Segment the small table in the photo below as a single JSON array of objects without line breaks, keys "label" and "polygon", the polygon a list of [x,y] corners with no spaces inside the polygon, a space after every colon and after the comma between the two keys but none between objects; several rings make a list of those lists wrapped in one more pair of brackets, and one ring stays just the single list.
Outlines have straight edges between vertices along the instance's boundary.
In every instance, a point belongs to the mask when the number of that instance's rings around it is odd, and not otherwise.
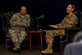
[{"label": "small table", "polygon": [[30,37],[30,51],[32,48],[32,35],[41,35],[39,36],[40,38],[40,47],[42,51],[43,47],[42,48],[43,43],[42,41],[43,41],[42,35],[43,37],[43,31],[29,31]]}]

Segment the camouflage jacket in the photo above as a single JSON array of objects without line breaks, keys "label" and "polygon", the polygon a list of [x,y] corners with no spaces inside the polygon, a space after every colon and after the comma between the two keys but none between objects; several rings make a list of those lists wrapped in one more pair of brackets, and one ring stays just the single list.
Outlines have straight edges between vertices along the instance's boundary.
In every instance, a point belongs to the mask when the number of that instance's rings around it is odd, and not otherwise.
[{"label": "camouflage jacket", "polygon": [[70,14],[72,15],[66,15],[66,16],[62,21],[61,23],[57,24],[57,26],[59,26],[61,28],[66,28],[71,27],[75,27],[78,22],[78,19],[74,13]]},{"label": "camouflage jacket", "polygon": [[[10,20],[10,23],[11,27],[17,28],[21,29],[19,28],[24,28],[30,26],[30,16],[28,14],[24,15],[19,14],[21,13],[17,13],[15,14],[14,14]],[[24,22],[26,25],[19,25]]]}]

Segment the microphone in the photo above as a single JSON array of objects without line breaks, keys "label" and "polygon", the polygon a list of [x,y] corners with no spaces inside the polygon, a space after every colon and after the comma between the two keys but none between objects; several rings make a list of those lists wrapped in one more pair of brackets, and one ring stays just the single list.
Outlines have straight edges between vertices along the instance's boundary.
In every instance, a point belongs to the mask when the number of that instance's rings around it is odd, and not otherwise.
[{"label": "microphone", "polygon": [[46,16],[42,15],[38,18],[44,18]]},{"label": "microphone", "polygon": [[41,17],[41,19],[45,17],[45,15],[42,15],[39,17],[35,19],[40,19]]}]

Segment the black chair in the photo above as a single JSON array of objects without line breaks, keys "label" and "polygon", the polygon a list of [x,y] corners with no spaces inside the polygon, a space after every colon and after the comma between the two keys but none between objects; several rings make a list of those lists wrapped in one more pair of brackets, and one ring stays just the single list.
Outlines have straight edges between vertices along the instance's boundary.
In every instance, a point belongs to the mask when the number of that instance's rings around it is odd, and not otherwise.
[{"label": "black chair", "polygon": [[80,24],[81,20],[80,14],[81,15],[79,11],[75,11],[75,13],[78,19],[78,25],[77,23],[76,27],[72,27],[68,28],[65,29],[65,36],[60,36],[60,46],[61,52],[62,54],[65,46],[65,45],[72,42],[75,34],[81,30],[81,22]]},{"label": "black chair", "polygon": [[78,25],[77,23],[76,27],[67,28],[66,31],[66,36],[68,40],[68,44],[69,43],[73,42],[74,35],[81,30],[81,15],[80,11],[75,11],[75,13],[78,19]]}]

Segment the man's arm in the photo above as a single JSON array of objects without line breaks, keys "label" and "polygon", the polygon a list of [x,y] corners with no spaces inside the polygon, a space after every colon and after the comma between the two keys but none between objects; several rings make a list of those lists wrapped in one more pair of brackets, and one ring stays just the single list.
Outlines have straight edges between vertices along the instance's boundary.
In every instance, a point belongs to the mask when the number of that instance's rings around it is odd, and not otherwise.
[{"label": "man's arm", "polygon": [[22,26],[25,25],[21,22],[21,18],[20,18],[18,13],[17,13],[15,14],[14,14],[10,20],[11,27],[12,26]]},{"label": "man's arm", "polygon": [[30,15],[28,15],[27,22],[27,26],[30,26],[31,22]]},{"label": "man's arm", "polygon": [[31,24],[30,19],[30,15],[27,15],[25,19],[24,19],[22,23],[23,23],[23,26],[27,26],[25,27],[30,26],[30,22]]},{"label": "man's arm", "polygon": [[16,15],[13,15],[10,20],[10,25],[13,26],[17,25],[17,19]]}]

